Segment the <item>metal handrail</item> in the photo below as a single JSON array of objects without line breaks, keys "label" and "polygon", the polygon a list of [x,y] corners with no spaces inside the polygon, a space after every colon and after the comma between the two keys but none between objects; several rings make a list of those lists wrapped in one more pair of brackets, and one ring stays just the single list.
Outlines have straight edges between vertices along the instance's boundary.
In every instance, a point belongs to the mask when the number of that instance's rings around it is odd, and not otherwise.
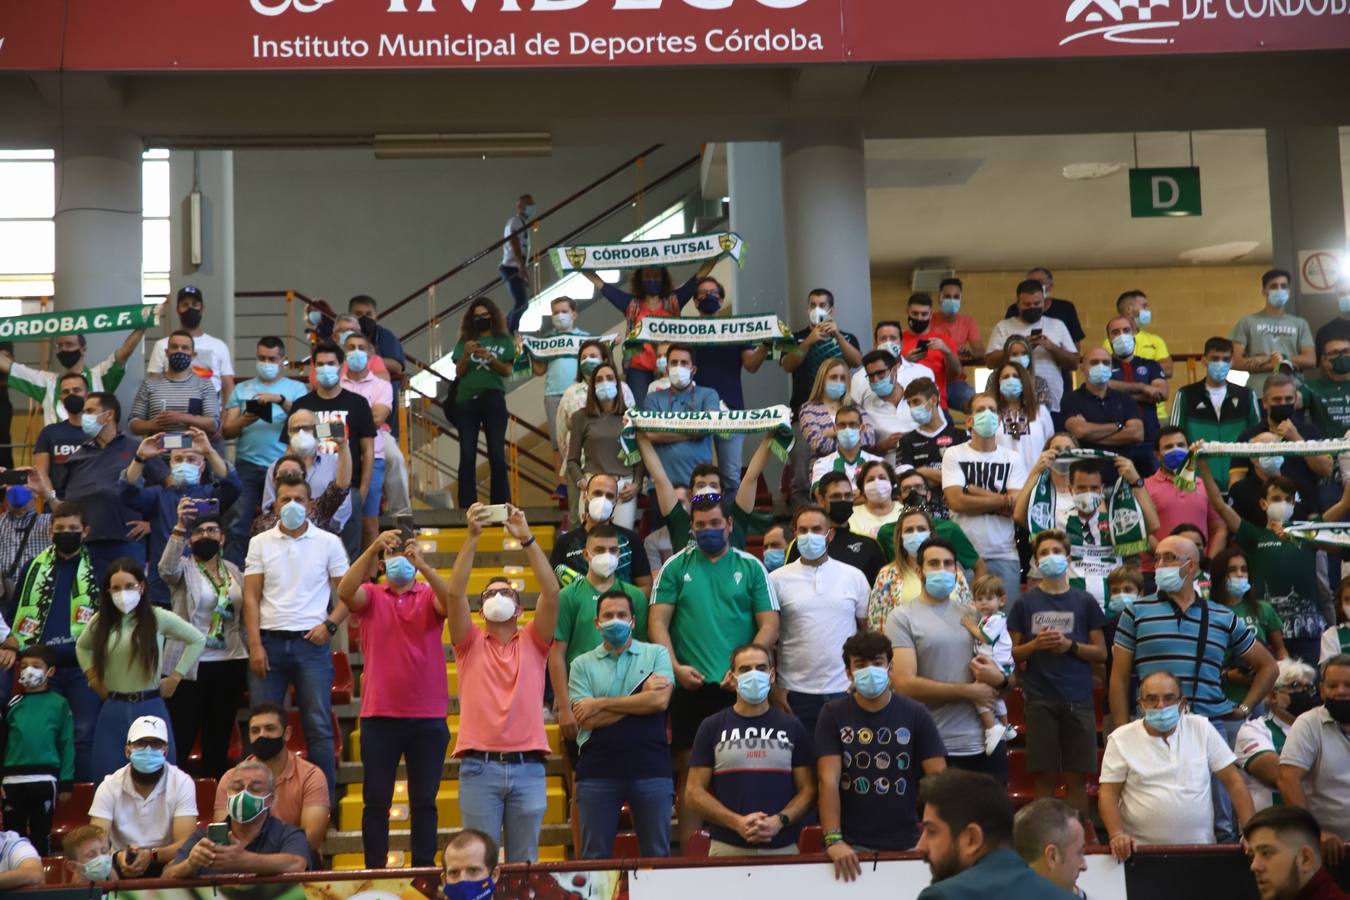
[{"label": "metal handrail", "polygon": [[[508,418],[542,439],[551,440],[550,435],[532,423],[508,411]],[[433,368],[423,361],[405,351],[405,359],[449,384],[454,384],[453,380]],[[436,398],[432,397],[409,383],[408,389],[415,392],[426,399],[435,402]]]}]

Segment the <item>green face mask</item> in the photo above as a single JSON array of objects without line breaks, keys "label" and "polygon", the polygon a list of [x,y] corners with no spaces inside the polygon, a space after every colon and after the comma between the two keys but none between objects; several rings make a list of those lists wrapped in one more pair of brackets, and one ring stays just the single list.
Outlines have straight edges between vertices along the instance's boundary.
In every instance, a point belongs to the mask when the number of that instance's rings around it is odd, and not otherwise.
[{"label": "green face mask", "polygon": [[227,802],[227,812],[232,820],[241,824],[246,824],[256,819],[268,809],[268,801],[271,795],[258,795],[245,790],[228,796]]}]

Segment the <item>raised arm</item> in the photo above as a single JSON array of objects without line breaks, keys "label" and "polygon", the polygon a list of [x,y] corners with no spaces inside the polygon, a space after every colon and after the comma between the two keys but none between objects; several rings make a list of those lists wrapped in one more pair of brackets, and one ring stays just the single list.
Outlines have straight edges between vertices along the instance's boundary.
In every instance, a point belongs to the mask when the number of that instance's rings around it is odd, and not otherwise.
[{"label": "raised arm", "polygon": [[367,606],[368,598],[363,585],[369,573],[373,571],[381,552],[396,552],[400,544],[398,530],[390,530],[379,535],[357,558],[340,579],[337,588],[338,601],[352,612],[357,612]]},{"label": "raised arm", "polygon": [[473,568],[477,545],[483,529],[483,520],[487,514],[485,507],[480,503],[473,503],[466,512],[467,536],[455,560],[450,576],[448,589],[447,618],[452,645],[458,645],[474,626],[466,594],[468,581]]},{"label": "raised arm", "polygon": [[758,479],[763,470],[771,451],[773,438],[772,433],[766,433],[763,439],[752,456],[738,488],[735,500],[737,505],[742,511],[749,513],[753,511],[758,489]]},{"label": "raised arm", "polygon": [[655,487],[659,510],[663,517],[667,516],[679,502],[672,484],[656,451],[648,435],[638,431],[636,438],[643,464]]},{"label": "raised arm", "polygon": [[1040,476],[1053,462],[1057,454],[1055,450],[1047,450],[1042,452],[1033,466],[1016,498],[1012,517],[1015,522],[1023,527],[1028,527],[1028,513],[1030,500]]},{"label": "raised arm", "polygon": [[[1235,535],[1239,528],[1241,521],[1239,514],[1225,501],[1212,474],[1207,457],[1200,455],[1196,455],[1196,469],[1205,487],[1206,495],[1210,505],[1223,521],[1231,534]],[[1193,454],[1201,446],[1203,442],[1197,442],[1190,447]]]},{"label": "raised arm", "polygon": [[509,513],[505,523],[506,531],[521,543],[539,586],[539,593],[536,605],[533,623],[537,633],[546,640],[551,640],[556,628],[560,587],[557,577],[546,554],[532,534],[523,511],[515,506],[508,506]]}]

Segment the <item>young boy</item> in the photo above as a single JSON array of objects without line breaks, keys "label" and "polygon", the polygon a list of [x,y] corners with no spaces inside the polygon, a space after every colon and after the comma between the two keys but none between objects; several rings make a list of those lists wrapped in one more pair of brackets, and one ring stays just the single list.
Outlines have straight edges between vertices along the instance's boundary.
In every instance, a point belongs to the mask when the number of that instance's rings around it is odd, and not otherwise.
[{"label": "young boy", "polygon": [[[1102,685],[1109,685],[1113,662],[1112,646],[1120,616],[1126,609],[1132,609],[1134,605],[1145,592],[1145,581],[1139,569],[1131,565],[1122,565],[1110,570],[1107,579],[1107,589],[1106,620],[1103,628],[1104,642],[1107,652],[1103,667]],[[1126,723],[1113,723],[1109,709],[1104,712],[1104,724],[1108,733],[1114,726]]]},{"label": "young boy", "polygon": [[117,876],[113,866],[110,837],[100,826],[86,825],[73,829],[64,836],[62,847],[72,883],[81,884],[96,882],[117,881]]},{"label": "young boy", "polygon": [[3,818],[9,828],[28,837],[41,857],[50,854],[50,833],[59,792],[61,800],[68,800],[73,780],[74,761],[73,716],[65,698],[48,689],[48,681],[55,668],[55,652],[43,645],[36,644],[21,651],[16,664],[19,693],[11,701],[5,714],[5,743],[3,755]]},{"label": "young boy", "polygon": [[[985,575],[976,579],[972,587],[973,607],[978,616],[971,615],[964,618],[962,622],[975,640],[977,654],[991,656],[1007,676],[1011,676],[1014,670],[1011,640],[1007,628],[1007,618],[1002,609],[1006,601],[1006,590],[1001,579],[994,575]],[[985,731],[985,753],[990,756],[996,750],[1000,741],[1016,739],[1017,731],[1008,724],[1006,704],[1000,697],[992,707],[979,708],[980,719]]]}]

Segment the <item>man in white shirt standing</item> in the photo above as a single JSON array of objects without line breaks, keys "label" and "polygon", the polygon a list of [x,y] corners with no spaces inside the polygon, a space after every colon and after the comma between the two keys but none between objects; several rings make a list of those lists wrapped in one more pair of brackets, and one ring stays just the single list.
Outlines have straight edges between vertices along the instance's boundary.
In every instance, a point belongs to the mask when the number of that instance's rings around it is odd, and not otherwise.
[{"label": "man in white shirt standing", "polygon": [[[182,328],[192,336],[194,349],[193,370],[196,374],[211,381],[213,389],[219,394],[221,408],[227,406],[235,384],[232,352],[222,340],[204,332],[201,323],[205,299],[200,289],[192,285],[184,285],[177,294],[176,309]],[[161,338],[154,344],[147,366],[147,374],[164,374],[167,364],[168,338]]]},{"label": "man in white shirt standing", "polygon": [[[928,367],[905,358],[902,352],[902,328],[899,322],[894,320],[883,320],[874,327],[874,349],[887,352],[894,361],[894,382],[901,390],[917,378],[932,378],[932,372]],[[866,359],[851,377],[849,392],[854,403],[865,405],[871,392],[870,383],[872,379],[867,373]]]},{"label": "man in white shirt standing", "polygon": [[897,457],[896,449],[904,435],[915,429],[916,423],[904,398],[905,390],[911,382],[920,378],[929,378],[932,374],[926,367],[892,355],[887,349],[876,349],[863,356],[863,367],[860,373],[865,379],[866,387],[858,401],[874,429],[876,440],[872,449],[883,456],[894,467]]},{"label": "man in white shirt standing", "polygon": [[1244,826],[1253,814],[1252,799],[1236,768],[1236,758],[1216,728],[1204,717],[1186,713],[1186,700],[1179,680],[1171,672],[1157,671],[1145,677],[1139,685],[1138,702],[1144,716],[1110,732],[1100,774],[1099,812],[1108,833],[1113,857],[1122,862],[1130,857],[1138,845],[1205,844],[1214,843],[1214,816],[1211,795],[1211,772],[1229,793],[1239,823]]},{"label": "man in white shirt standing", "polygon": [[1340,865],[1346,839],[1350,834],[1350,654],[1336,654],[1322,665],[1320,690],[1323,704],[1300,715],[1290,729],[1280,754],[1279,789],[1285,803],[1308,810],[1320,822],[1323,853],[1332,866]]},{"label": "man in white shirt standing", "polygon": [[1010,608],[1020,596],[1021,574],[1012,518],[1016,497],[1026,480],[1026,468],[1020,453],[999,446],[995,436],[1000,425],[996,398],[982,393],[971,401],[971,440],[947,448],[942,460],[942,490],[953,519],[960,526],[985,562],[988,571],[1001,579],[1007,594],[1007,603]]},{"label": "man in white shirt standing", "polygon": [[838,649],[852,635],[867,628],[867,609],[870,587],[865,575],[857,568],[830,557],[827,548],[836,533],[825,509],[812,503],[796,509],[792,526],[800,558],[771,571],[768,576],[780,603],[779,652],[777,670],[779,684],[787,691],[788,704],[810,734],[814,734],[816,719],[825,703],[845,696],[850,682]]},{"label": "man in white shirt standing", "polygon": [[339,604],[329,612],[332,592],[349,566],[340,538],[309,523],[310,487],[299,477],[283,474],[276,486],[275,508],[280,520],[276,527],[252,537],[243,574],[244,619],[249,650],[249,690],[251,702],[283,705],[289,687],[294,686],[310,761],[323,770],[331,796],[335,791],[336,764],[330,706],[334,669],[328,644],[347,614],[347,606]]},{"label": "man in white shirt standing", "polygon": [[1004,362],[1003,348],[1007,338],[1014,335],[1027,337],[1032,349],[1032,366],[1035,374],[1045,379],[1048,390],[1048,404],[1052,413],[1058,413],[1065,386],[1062,370],[1078,368],[1081,357],[1064,323],[1057,319],[1045,317],[1046,299],[1042,283],[1034,279],[1026,279],[1017,286],[1018,317],[1001,320],[991,331],[986,359],[988,366],[996,368]]},{"label": "man in white shirt standing", "polygon": [[527,308],[529,299],[528,266],[530,255],[530,235],[528,226],[537,212],[533,197],[528,193],[520,196],[517,201],[514,214],[508,220],[504,228],[503,236],[506,240],[503,246],[503,254],[499,272],[512,297],[513,305],[507,316],[508,328],[513,336],[518,332],[520,319]]}]

